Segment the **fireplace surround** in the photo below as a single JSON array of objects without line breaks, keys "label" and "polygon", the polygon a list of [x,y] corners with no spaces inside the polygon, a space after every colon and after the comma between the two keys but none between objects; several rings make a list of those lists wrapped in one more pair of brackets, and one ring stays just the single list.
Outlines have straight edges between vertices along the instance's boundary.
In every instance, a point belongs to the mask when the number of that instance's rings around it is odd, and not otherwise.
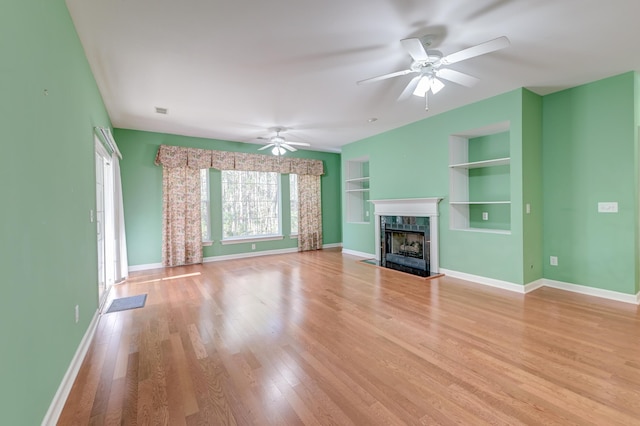
[{"label": "fireplace surround", "polygon": [[425,277],[437,275],[439,271],[438,256],[438,204],[443,198],[422,198],[418,199],[402,199],[370,200],[374,204],[376,253],[376,263],[381,266],[406,272]]}]

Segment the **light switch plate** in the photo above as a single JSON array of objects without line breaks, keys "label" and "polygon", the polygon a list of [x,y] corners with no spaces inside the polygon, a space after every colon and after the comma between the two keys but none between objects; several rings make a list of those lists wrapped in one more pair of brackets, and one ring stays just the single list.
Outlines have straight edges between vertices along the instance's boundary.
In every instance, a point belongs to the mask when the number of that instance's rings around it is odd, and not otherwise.
[{"label": "light switch plate", "polygon": [[617,213],[618,211],[618,203],[616,202],[599,202],[598,205],[598,212],[601,213]]}]

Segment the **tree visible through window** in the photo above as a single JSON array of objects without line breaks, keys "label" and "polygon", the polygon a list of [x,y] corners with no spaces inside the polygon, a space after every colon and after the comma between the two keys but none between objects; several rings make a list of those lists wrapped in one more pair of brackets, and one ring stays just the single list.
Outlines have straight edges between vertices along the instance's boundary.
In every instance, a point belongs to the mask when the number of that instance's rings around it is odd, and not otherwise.
[{"label": "tree visible through window", "polygon": [[232,171],[222,171],[221,175],[222,181],[222,202],[223,238],[277,235],[281,234],[280,229],[280,195],[279,174],[274,172]]},{"label": "tree visible through window", "polygon": [[297,174],[289,174],[290,192],[290,213],[291,225],[290,234],[295,236],[298,232],[298,197]]}]

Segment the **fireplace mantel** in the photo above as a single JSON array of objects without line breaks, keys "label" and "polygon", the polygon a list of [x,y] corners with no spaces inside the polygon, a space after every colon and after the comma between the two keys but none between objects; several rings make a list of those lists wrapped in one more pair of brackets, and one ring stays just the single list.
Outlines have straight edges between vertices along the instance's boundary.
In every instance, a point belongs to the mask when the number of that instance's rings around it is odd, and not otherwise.
[{"label": "fireplace mantel", "polygon": [[374,204],[375,226],[376,256],[377,261],[381,261],[381,253],[380,242],[381,238],[380,231],[380,216],[405,216],[426,217],[430,217],[431,241],[431,248],[430,252],[431,264],[431,271],[436,273],[439,272],[438,241],[438,203],[443,199],[440,197],[433,197],[431,198],[394,199],[372,200],[369,201]]},{"label": "fireplace mantel", "polygon": [[370,202],[374,204],[374,214],[381,216],[408,216],[425,217],[438,216],[438,204],[443,198],[413,198],[411,199],[394,199],[370,200]]}]

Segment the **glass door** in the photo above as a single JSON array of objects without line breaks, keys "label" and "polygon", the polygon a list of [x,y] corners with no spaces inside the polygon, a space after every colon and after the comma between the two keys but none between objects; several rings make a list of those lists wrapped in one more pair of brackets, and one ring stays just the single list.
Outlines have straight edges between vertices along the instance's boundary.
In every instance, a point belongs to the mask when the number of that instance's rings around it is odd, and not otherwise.
[{"label": "glass door", "polygon": [[115,259],[114,252],[115,248],[114,221],[113,172],[110,156],[100,142],[96,138],[95,145],[96,193],[96,211],[95,215],[97,234],[98,291],[98,298],[99,306],[102,307],[106,299],[109,289],[114,282],[115,268]]}]

